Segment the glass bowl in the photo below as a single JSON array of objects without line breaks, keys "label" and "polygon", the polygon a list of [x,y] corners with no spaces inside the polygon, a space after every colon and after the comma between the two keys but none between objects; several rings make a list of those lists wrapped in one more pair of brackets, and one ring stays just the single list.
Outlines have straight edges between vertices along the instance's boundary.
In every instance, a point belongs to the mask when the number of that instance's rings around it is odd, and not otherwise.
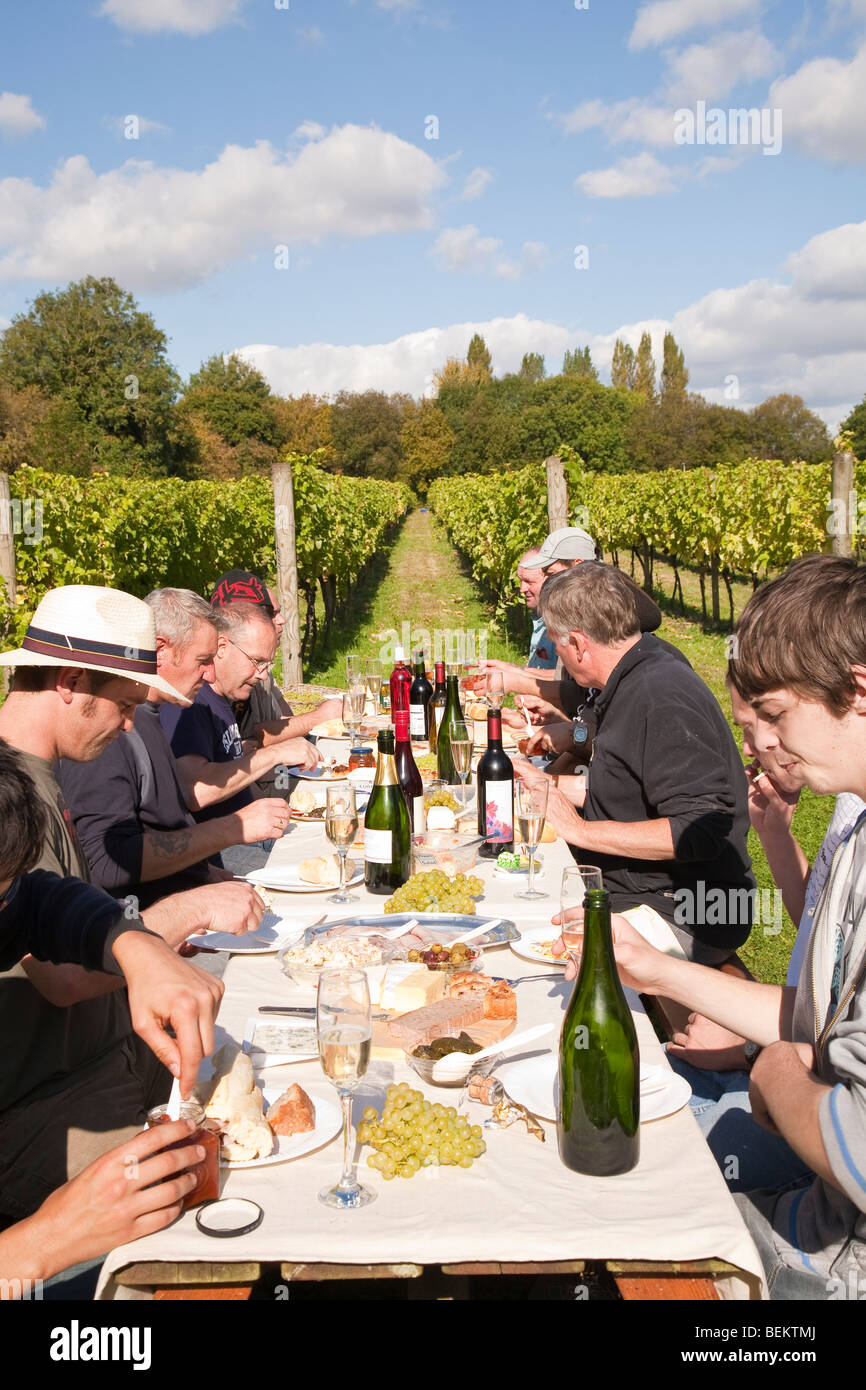
[{"label": "glass bowl", "polygon": [[433,830],[412,836],[413,873],[441,869],[451,877],[468,872],[476,863],[480,847],[484,842],[484,837],[473,834],[462,834],[458,832],[442,830]]},{"label": "glass bowl", "polygon": [[396,959],[405,959],[405,953],[400,950],[398,944],[387,945],[359,937],[334,938],[313,942],[305,946],[302,940],[290,943],[277,953],[277,958],[284,973],[299,986],[317,988],[321,970],[342,968],[367,970],[383,966]]},{"label": "glass bowl", "polygon": [[476,1065],[474,1054],[451,1054],[465,1059],[465,1068],[461,1067],[456,1075],[446,1079],[434,1078],[433,1071],[438,1059],[420,1058],[413,1057],[410,1053],[404,1052],[406,1062],[426,1084],[443,1088],[456,1088],[465,1086],[470,1075],[475,1071],[482,1075],[488,1075],[493,1066],[498,1062],[499,1058],[495,1056],[484,1058]]}]

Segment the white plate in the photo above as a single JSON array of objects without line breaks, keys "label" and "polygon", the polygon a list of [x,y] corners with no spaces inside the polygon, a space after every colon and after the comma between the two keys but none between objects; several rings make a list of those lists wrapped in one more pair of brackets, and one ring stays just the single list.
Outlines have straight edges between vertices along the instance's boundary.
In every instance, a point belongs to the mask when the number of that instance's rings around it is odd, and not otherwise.
[{"label": "white plate", "polygon": [[[252,1160],[229,1162],[220,1158],[220,1168],[229,1171],[258,1168],[298,1158],[319,1148],[331,1141],[342,1130],[342,1116],[340,1108],[329,1098],[324,1097],[310,1087],[305,1087],[315,1106],[315,1127],[313,1131],[288,1137],[274,1136],[275,1148],[269,1156]],[[286,1089],[268,1088],[262,1091],[266,1114],[269,1107],[276,1102]]]},{"label": "white plate", "polygon": [[257,1015],[248,1019],[242,1048],[249,1056],[255,1070],[292,1063],[319,1059],[315,1016],[307,1018]]},{"label": "white plate", "polygon": [[303,780],[323,783],[345,781],[347,777],[347,772],[335,773],[323,764],[319,764],[314,769],[295,769],[292,774]]},{"label": "white plate", "polygon": [[550,925],[543,925],[522,930],[519,940],[509,942],[511,950],[523,959],[548,965],[565,967],[568,960],[567,956],[560,959],[544,955],[538,948],[538,943],[548,941],[555,941],[559,934],[557,928]]},{"label": "white plate", "polygon": [[[337,885],[326,885],[309,883],[300,879],[297,866],[283,866],[270,868],[266,867],[252,872],[246,876],[248,881],[255,885],[274,891],[301,893],[337,892]],[[347,881],[347,887],[358,886],[364,879],[364,868],[357,869],[351,879]]]},{"label": "white plate", "polygon": [[312,914],[290,918],[281,918],[272,913],[266,913],[256,931],[237,936],[227,933],[208,931],[201,935],[191,936],[188,940],[190,945],[204,947],[212,950],[227,951],[233,954],[263,954],[274,953],[304,932],[317,919]]},{"label": "white plate", "polygon": [[[504,1065],[497,1070],[497,1075],[512,1098],[525,1106],[540,1118],[555,1122],[558,1108],[558,1055],[553,1052]],[[641,1081],[640,1122],[646,1123],[674,1113],[682,1108],[689,1100],[691,1089],[686,1080],[666,1066],[641,1063],[640,1072]]]}]

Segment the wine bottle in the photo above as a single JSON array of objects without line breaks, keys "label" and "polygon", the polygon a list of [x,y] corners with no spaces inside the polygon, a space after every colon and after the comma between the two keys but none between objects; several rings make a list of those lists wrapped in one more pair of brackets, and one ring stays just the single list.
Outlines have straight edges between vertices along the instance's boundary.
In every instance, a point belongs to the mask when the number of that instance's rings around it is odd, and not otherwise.
[{"label": "wine bottle", "polygon": [[496,858],[500,852],[512,850],[514,837],[514,767],[502,748],[501,710],[489,709],[487,713],[487,749],[478,763],[477,773],[478,833],[486,838],[479,850],[480,857]]},{"label": "wine bottle", "polygon": [[395,665],[389,680],[390,700],[390,707],[392,719],[398,710],[404,709],[409,712],[409,692],[412,680],[412,675],[405,661],[403,646],[395,646]]},{"label": "wine bottle", "polygon": [[437,768],[439,777],[452,785],[459,785],[461,780],[455,766],[450,744],[453,726],[463,718],[460,704],[457,671],[456,667],[448,674],[446,689],[446,701],[438,731],[437,750]]},{"label": "wine bottle", "polygon": [[389,729],[378,733],[378,758],[375,778],[365,815],[364,842],[365,864],[365,884],[368,891],[388,896],[411,877],[411,837],[409,813],[404,793],[396,772],[394,757],[394,732]]},{"label": "wine bottle", "polygon": [[639,1155],[639,1055],[635,1027],[618,975],[613,951],[609,894],[603,889],[592,889],[585,894],[583,949],[580,970],[563,1024],[559,1052],[559,1115],[557,1127],[560,1158],[567,1167],[581,1173],[603,1177],[627,1172],[637,1164]]},{"label": "wine bottle", "polygon": [[429,704],[430,718],[429,732],[430,752],[433,753],[437,751],[438,738],[438,731],[446,701],[445,666],[444,661],[435,661],[435,687]]},{"label": "wine bottle", "polygon": [[404,711],[398,711],[395,717],[395,766],[398,779],[403,789],[409,813],[412,833],[422,833],[425,829],[423,783],[413,755],[410,739],[410,716]]},{"label": "wine bottle", "polygon": [[421,741],[429,739],[431,714],[430,703],[433,693],[433,688],[426,676],[423,649],[417,653],[414,669],[414,679],[411,684],[409,696],[410,734],[412,740]]}]

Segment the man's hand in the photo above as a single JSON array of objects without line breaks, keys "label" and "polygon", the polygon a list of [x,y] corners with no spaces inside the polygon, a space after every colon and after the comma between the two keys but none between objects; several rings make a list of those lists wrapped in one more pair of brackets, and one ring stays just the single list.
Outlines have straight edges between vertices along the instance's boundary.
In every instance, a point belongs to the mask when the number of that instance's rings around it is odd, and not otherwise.
[{"label": "man's hand", "polygon": [[316,718],[316,723],[322,723],[342,717],[342,697],[330,697],[322,702],[315,710]]},{"label": "man's hand", "polygon": [[201,912],[199,931],[217,931],[239,936],[258,928],[266,911],[265,904],[252,884],[244,880],[233,879],[222,883],[202,886],[187,891],[189,900],[195,900],[196,910]]},{"label": "man's hand", "polygon": [[789,831],[800,794],[800,789],[788,792],[780,790],[769,774],[761,770],[760,763],[755,761],[746,767],[748,783],[748,807],[751,826],[760,837]]},{"label": "man's hand", "polygon": [[563,712],[552,703],[538,696],[530,695],[518,695],[515,700],[517,708],[527,713],[532,724],[537,725],[552,722],[561,722]]},{"label": "man's hand", "polygon": [[567,843],[580,845],[580,828],[584,823],[575,806],[554,784],[548,773],[536,767],[524,758],[516,757],[512,759],[515,776],[530,787],[539,787],[546,785],[548,789],[546,820]]},{"label": "man's hand", "polygon": [[[127,981],[130,1010],[134,1029],[175,1077],[179,1078],[182,1097],[188,1097],[195,1082],[200,1061],[213,1050],[213,1025],[224,989],[221,981],[180,958],[162,939],[139,931],[128,930],[119,935],[113,945],[113,953]],[[174,1039],[166,1031],[170,1026],[174,1031]]]},{"label": "man's hand", "polygon": [[542,753],[549,752],[560,754],[576,752],[573,737],[574,726],[572,722],[550,723],[536,731],[528,741],[526,749],[527,756],[534,756]]},{"label": "man's hand", "polygon": [[685,1030],[674,1034],[667,1048],[668,1053],[698,1068],[718,1071],[741,1070],[745,1068],[744,1039],[697,1013],[691,1013]]},{"label": "man's hand", "polygon": [[166,1146],[189,1138],[195,1128],[192,1121],[184,1119],[145,1130],[126,1143],[106,1153],[49,1196],[34,1215],[8,1233],[21,1250],[14,1253],[29,1265],[28,1254],[38,1262],[44,1278],[82,1261],[98,1257],[116,1247],[165,1228],[180,1215],[183,1200],[197,1185],[199,1175],[193,1166],[204,1161],[207,1152],[200,1144],[169,1150]]},{"label": "man's hand", "polygon": [[279,741],[269,745],[268,751],[273,754],[273,765],[297,766],[304,770],[312,769],[323,761],[322,756],[315,745],[311,743],[305,738],[300,737]]},{"label": "man's hand", "polygon": [[290,819],[287,802],[281,797],[257,799],[235,813],[240,827],[238,843],[251,844],[264,840],[281,838]]}]

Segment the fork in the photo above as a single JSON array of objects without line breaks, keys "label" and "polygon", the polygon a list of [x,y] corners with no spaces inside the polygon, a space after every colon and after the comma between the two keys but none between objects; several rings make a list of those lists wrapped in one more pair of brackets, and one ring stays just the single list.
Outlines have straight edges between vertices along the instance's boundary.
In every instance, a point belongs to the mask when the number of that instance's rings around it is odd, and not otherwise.
[{"label": "fork", "polygon": [[521,983],[541,980],[556,981],[561,980],[563,977],[550,974],[541,974],[532,976],[524,976],[515,978],[499,977],[491,977],[494,982],[503,982],[513,987]]}]

